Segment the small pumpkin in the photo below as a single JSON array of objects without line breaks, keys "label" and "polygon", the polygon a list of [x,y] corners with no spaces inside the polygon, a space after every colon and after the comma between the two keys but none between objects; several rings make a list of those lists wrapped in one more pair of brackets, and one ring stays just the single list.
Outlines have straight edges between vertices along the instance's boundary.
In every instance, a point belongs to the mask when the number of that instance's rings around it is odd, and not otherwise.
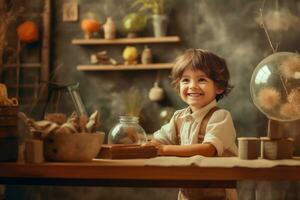
[{"label": "small pumpkin", "polygon": [[91,33],[99,31],[101,27],[101,25],[97,20],[93,19],[84,19],[83,21],[82,19],[81,26],[81,27],[84,32]]},{"label": "small pumpkin", "polygon": [[20,41],[24,42],[29,43],[37,41],[39,37],[39,33],[38,26],[32,21],[26,21],[24,22],[18,26],[17,31],[18,37]]}]

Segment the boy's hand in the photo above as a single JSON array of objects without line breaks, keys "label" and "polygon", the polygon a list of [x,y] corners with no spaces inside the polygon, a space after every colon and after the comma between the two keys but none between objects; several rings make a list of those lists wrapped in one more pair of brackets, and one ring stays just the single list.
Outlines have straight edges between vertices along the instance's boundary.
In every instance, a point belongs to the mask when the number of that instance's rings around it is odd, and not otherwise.
[{"label": "boy's hand", "polygon": [[158,149],[157,154],[159,156],[163,156],[164,154],[164,149],[166,145],[161,145],[156,148]]},{"label": "boy's hand", "polygon": [[143,144],[143,146],[149,146],[147,145],[154,146],[157,148],[157,155],[162,155],[163,150],[163,146],[166,146],[161,144],[161,143],[154,139],[151,139],[153,140],[146,142],[148,143]]},{"label": "boy's hand", "polygon": [[161,145],[162,144],[157,141],[158,140],[153,139],[152,140],[147,142],[148,143],[143,144],[143,146],[149,146],[147,145],[156,146],[157,147]]}]

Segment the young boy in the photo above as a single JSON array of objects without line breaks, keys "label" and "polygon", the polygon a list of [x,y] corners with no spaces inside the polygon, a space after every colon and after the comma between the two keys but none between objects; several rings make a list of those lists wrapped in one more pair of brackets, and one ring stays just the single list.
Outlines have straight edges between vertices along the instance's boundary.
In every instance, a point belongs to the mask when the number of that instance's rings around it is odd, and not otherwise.
[{"label": "young boy", "polygon": [[[178,57],[172,70],[172,85],[178,92],[182,100],[188,104],[187,108],[175,112],[170,122],[154,133],[154,139],[150,142],[158,147],[158,154],[164,156],[188,156],[201,155],[210,157],[215,156],[237,155],[236,134],[231,115],[227,110],[217,108],[217,101],[221,99],[229,93],[232,87],[228,84],[230,77],[229,72],[225,60],[211,52],[199,49],[188,49],[182,56]],[[179,194],[178,199],[202,199],[206,198],[202,190],[197,190],[202,192],[198,193],[190,189],[181,189]]]}]

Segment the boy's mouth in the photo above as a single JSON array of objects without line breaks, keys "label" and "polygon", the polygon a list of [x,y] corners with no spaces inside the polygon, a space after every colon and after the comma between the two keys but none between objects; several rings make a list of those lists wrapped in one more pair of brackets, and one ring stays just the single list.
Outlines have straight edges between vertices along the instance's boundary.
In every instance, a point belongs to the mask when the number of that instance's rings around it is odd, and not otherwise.
[{"label": "boy's mouth", "polygon": [[203,93],[187,93],[187,96],[194,97],[198,97],[204,95]]}]

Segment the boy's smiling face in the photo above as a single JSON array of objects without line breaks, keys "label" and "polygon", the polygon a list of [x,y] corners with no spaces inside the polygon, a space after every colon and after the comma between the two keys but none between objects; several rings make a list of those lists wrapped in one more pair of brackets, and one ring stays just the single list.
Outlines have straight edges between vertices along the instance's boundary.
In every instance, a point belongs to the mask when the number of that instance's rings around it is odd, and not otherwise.
[{"label": "boy's smiling face", "polygon": [[180,90],[180,95],[183,101],[187,103],[190,107],[193,112],[197,111],[198,110],[207,105],[214,100],[217,94],[220,94],[225,90],[217,88],[213,80],[212,80],[201,70],[194,70],[190,67],[189,67],[184,70],[184,71],[180,80],[179,88]]}]

